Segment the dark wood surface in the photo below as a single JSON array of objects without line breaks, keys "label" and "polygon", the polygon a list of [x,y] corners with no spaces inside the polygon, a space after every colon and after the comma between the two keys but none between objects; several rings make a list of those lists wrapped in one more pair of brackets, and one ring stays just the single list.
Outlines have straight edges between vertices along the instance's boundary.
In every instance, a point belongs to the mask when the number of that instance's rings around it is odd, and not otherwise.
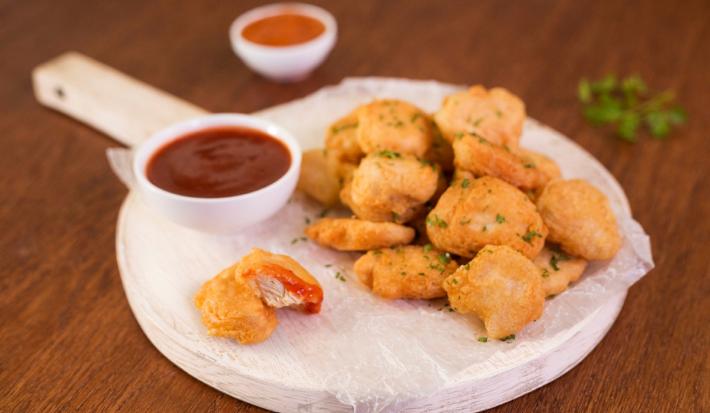
[{"label": "dark wood surface", "polygon": [[[599,346],[577,367],[553,383],[494,410],[502,412],[539,411],[670,411],[697,412],[710,410],[710,293],[709,282],[710,200],[708,135],[710,128],[710,4],[707,0],[626,2],[542,1],[343,1],[324,4],[338,18],[340,38],[329,59],[307,81],[292,85],[273,84],[249,72],[230,50],[226,30],[234,17],[253,6],[252,1],[162,2],[2,1],[0,10],[0,411],[256,411],[261,410],[215,391],[184,373],[159,354],[144,336],[127,305],[115,260],[114,241],[116,216],[126,191],[107,166],[104,150],[117,144],[91,129],[39,106],[31,94],[31,68],[67,50],[79,51],[212,111],[248,112],[300,97],[348,76],[373,75],[436,79],[449,82],[503,85],[524,98],[530,115],[563,132],[592,153],[615,175],[627,193],[636,218],[651,235],[657,268],[631,289],[619,319]],[[689,124],[664,142],[643,139],[633,146],[616,140],[606,131],[592,128],[581,118],[574,90],[582,76],[598,77],[608,72],[639,73],[655,88],[674,88],[690,114]]]}]

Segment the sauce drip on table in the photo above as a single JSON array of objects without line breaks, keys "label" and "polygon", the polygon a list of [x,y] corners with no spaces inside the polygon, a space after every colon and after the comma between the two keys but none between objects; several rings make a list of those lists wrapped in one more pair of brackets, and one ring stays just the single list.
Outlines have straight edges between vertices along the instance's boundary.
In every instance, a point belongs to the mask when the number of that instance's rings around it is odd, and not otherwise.
[{"label": "sauce drip on table", "polygon": [[314,18],[303,15],[291,13],[285,13],[260,19],[249,24],[242,30],[242,36],[249,41],[263,45],[270,46],[289,46],[301,43],[304,43],[317,37],[325,31],[325,27],[322,22]]},{"label": "sauce drip on table", "polygon": [[146,167],[146,175],[149,181],[160,188],[176,194],[194,197],[207,198],[228,197],[252,192],[273,183],[286,173],[291,163],[291,156],[285,145],[270,135],[253,129],[234,127],[218,127],[193,132],[168,143],[155,152]]}]

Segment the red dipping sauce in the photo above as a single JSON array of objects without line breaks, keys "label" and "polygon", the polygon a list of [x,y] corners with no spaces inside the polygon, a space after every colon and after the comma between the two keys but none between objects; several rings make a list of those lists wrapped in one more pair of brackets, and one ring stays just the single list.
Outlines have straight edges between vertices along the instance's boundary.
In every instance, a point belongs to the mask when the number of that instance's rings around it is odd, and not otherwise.
[{"label": "red dipping sauce", "polygon": [[291,163],[291,156],[286,146],[274,137],[257,130],[238,127],[216,127],[190,133],[170,142],[157,150],[148,161],[146,168],[146,176],[153,185],[175,194],[203,198],[215,198],[235,196],[255,191],[276,181],[288,171]]}]

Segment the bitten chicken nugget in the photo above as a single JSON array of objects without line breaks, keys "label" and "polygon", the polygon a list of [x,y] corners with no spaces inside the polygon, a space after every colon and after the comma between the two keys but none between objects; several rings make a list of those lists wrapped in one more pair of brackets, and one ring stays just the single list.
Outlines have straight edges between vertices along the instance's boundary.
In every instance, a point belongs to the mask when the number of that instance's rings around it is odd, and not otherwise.
[{"label": "bitten chicken nugget", "polygon": [[443,287],[446,291],[452,308],[462,314],[473,313],[483,320],[489,338],[501,339],[518,332],[527,324],[537,319],[542,315],[545,297],[539,269],[526,257],[507,246],[485,246],[470,263],[462,266],[444,281]]},{"label": "bitten chicken nugget", "polygon": [[269,337],[278,325],[278,321],[274,309],[265,305],[254,290],[236,271],[236,265],[226,269],[211,279],[204,283],[194,298],[195,305],[201,312],[203,324],[207,327],[209,335],[233,338],[243,344],[256,343],[263,341]]},{"label": "bitten chicken nugget", "polygon": [[[454,162],[457,169],[466,170],[477,176],[493,176],[501,179],[521,189],[534,189],[543,187],[550,179],[554,162],[541,155],[530,152],[521,153],[503,146],[494,144],[480,136],[465,133],[458,136],[453,143],[455,158]],[[545,169],[541,168],[533,161],[533,157],[539,161],[547,160],[544,165]]]},{"label": "bitten chicken nugget", "polygon": [[507,245],[531,258],[536,256],[543,247],[547,230],[533,203],[518,189],[499,179],[491,177],[483,177],[477,179],[461,178],[454,181],[427,216],[427,233],[431,241],[437,248],[466,257],[473,257],[478,250],[489,244],[496,245]]},{"label": "bitten chicken nugget", "polygon": [[579,279],[585,270],[588,262],[584,259],[572,257],[562,252],[550,248],[546,246],[533,261],[542,271],[543,283],[543,289],[546,296],[554,295],[562,293],[568,288],[569,284]]},{"label": "bitten chicken nugget", "polygon": [[404,101],[388,99],[386,100],[376,100],[366,105],[359,107],[356,111],[358,118],[357,141],[364,152],[371,153],[386,150],[394,151],[404,154],[410,154],[421,157],[425,154],[431,145],[432,139],[431,125],[426,114],[416,107]]},{"label": "bitten chicken nugget", "polygon": [[323,218],[307,227],[305,233],[308,237],[321,245],[343,251],[362,251],[408,244],[414,239],[415,231],[411,228],[390,222],[372,222],[351,218]]},{"label": "bitten chicken nugget", "polygon": [[560,244],[561,248],[569,254],[591,260],[604,260],[611,259],[620,249],[622,241],[614,214],[605,195],[583,179],[552,181],[546,186],[537,200],[537,207],[546,225],[549,229],[549,237],[550,241]]},{"label": "bitten chicken nugget", "polygon": [[319,313],[323,297],[323,292],[318,282],[310,273],[291,257],[284,255],[274,254],[254,247],[237,265],[236,270],[243,278],[253,285],[261,298],[268,306],[277,308],[288,307],[295,307],[309,313]]},{"label": "bitten chicken nugget", "polygon": [[339,193],[341,189],[338,177],[329,169],[323,149],[314,149],[303,152],[300,174],[297,188],[315,199],[324,205],[330,207],[338,203],[339,199]]},{"label": "bitten chicken nugget", "polygon": [[364,158],[354,173],[350,185],[346,184],[341,195],[341,199],[359,218],[376,222],[391,221],[401,223],[409,221],[420,211],[424,203],[430,199],[435,193],[440,173],[437,166],[427,162],[423,162],[411,155],[386,150],[370,154]]},{"label": "bitten chicken nugget", "polygon": [[483,86],[477,85],[467,90],[453,94],[445,98],[439,111],[435,113],[434,118],[443,135],[449,142],[453,142],[456,137],[464,133],[472,133],[483,137],[494,144],[507,146],[512,149],[517,147],[526,116],[525,105],[519,98],[503,88],[493,88],[487,91]]},{"label": "bitten chicken nugget", "polygon": [[442,287],[443,280],[457,269],[458,265],[451,258],[448,253],[435,249],[430,245],[425,246],[409,246],[370,251],[355,262],[354,269],[360,280],[372,289],[373,293],[384,298],[393,299],[431,299],[445,296],[446,294]]}]

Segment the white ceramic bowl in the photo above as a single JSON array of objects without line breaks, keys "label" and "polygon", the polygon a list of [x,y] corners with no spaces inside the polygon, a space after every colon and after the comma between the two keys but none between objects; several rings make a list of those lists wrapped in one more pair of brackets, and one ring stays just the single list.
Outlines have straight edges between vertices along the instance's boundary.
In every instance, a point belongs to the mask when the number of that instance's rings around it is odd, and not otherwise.
[{"label": "white ceramic bowl", "polygon": [[[335,19],[329,12],[319,7],[301,3],[277,3],[256,8],[241,15],[233,22],[230,28],[230,38],[233,49],[249,68],[266,77],[281,82],[288,82],[301,80],[322,63],[333,47],[337,37],[337,24]],[[309,41],[290,46],[267,46],[252,42],[244,38],[242,32],[247,25],[257,20],[287,12],[299,14],[318,19],[325,27],[324,32],[317,37]]]},{"label": "white ceramic bowl", "polygon": [[[284,206],[293,192],[297,183],[301,162],[301,149],[295,138],[286,130],[268,121],[247,115],[239,114],[213,114],[178,123],[158,132],[152,136],[138,148],[133,160],[133,170],[140,196],[150,208],[176,223],[202,232],[217,233],[233,233],[243,228],[267,219]],[[146,167],[155,152],[170,142],[189,133],[218,126],[233,126],[249,128],[261,131],[277,139],[284,144],[290,153],[291,163],[286,173],[273,183],[250,193],[222,198],[202,198],[179,195],[160,188],[149,181],[146,175]]]}]

